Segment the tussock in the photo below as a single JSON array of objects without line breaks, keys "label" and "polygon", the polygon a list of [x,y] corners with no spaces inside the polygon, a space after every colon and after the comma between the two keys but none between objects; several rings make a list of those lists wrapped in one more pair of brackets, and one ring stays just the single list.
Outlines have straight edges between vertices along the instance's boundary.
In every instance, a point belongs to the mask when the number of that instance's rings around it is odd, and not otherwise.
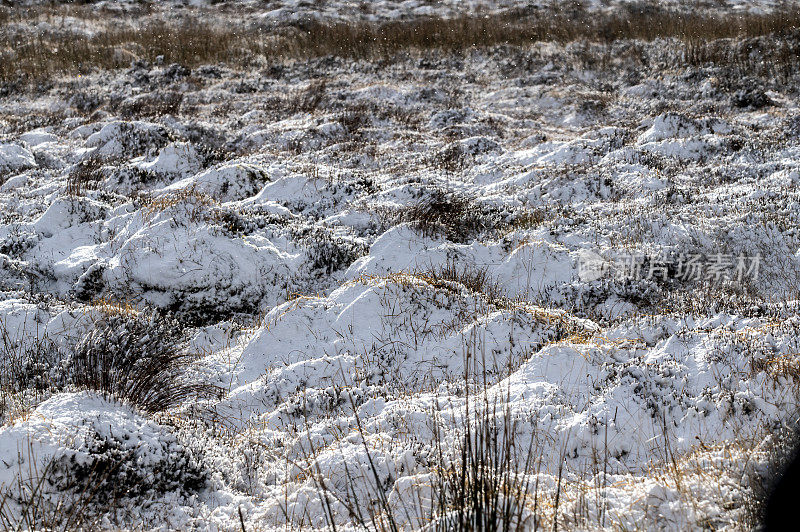
[{"label": "tussock", "polygon": [[97,323],[94,329],[78,345],[68,367],[69,382],[72,386],[99,391],[129,402],[149,413],[161,411],[184,402],[192,397],[213,395],[217,391],[213,386],[187,382],[184,378],[185,367],[192,359],[192,355],[178,350],[180,336],[177,324],[171,320],[152,314],[139,315],[132,319],[124,314],[110,315]]}]

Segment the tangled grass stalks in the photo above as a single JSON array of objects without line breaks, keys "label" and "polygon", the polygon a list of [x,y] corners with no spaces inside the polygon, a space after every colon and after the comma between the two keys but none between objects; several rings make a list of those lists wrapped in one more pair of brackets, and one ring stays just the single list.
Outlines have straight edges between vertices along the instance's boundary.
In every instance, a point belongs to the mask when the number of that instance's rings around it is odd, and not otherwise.
[{"label": "tangled grass stalks", "polygon": [[96,326],[79,344],[69,366],[70,383],[74,386],[98,391],[129,402],[148,413],[159,412],[178,405],[192,398],[213,395],[219,391],[213,386],[188,382],[184,377],[185,370],[194,355],[178,350],[179,335],[177,323],[154,313],[143,313],[133,319],[123,316],[109,316],[101,320]]}]

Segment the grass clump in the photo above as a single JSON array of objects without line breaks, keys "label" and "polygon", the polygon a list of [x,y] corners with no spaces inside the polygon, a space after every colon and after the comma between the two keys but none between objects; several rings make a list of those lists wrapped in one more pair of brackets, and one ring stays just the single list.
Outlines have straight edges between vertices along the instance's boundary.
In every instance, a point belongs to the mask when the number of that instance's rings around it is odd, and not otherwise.
[{"label": "grass clump", "polygon": [[[455,449],[445,449],[445,433],[449,426],[438,412],[433,412],[432,424],[434,452],[427,484],[421,487],[426,494],[407,500],[402,496],[394,500],[385,493],[391,488],[391,471],[387,471],[373,455],[357,413],[355,419],[367,462],[360,468],[346,466],[344,494],[338,494],[309,456],[309,476],[313,481],[323,505],[325,521],[335,530],[339,511],[344,508],[357,527],[366,530],[395,531],[421,525],[423,530],[440,532],[481,530],[505,532],[527,530],[540,524],[538,491],[531,493],[530,488],[539,489],[532,480],[538,471],[534,444],[523,448],[516,436],[518,427],[505,400],[492,401],[484,395],[467,400],[474,408],[467,407],[459,424],[464,430],[456,430]],[[363,482],[369,485],[370,501],[365,501],[358,485]],[[356,404],[351,402],[352,409],[357,412]]]},{"label": "grass clump", "polygon": [[488,211],[473,198],[463,194],[436,187],[426,194],[414,204],[404,208],[390,216],[394,223],[407,222],[417,231],[425,237],[434,238],[444,237],[454,242],[464,243],[470,241],[483,232],[495,228],[498,223]]},{"label": "grass clump", "polygon": [[423,274],[423,278],[434,286],[441,287],[449,283],[455,283],[462,286],[472,293],[482,294],[490,301],[496,303],[505,299],[504,291],[497,281],[489,274],[488,267],[479,267],[466,264],[459,266],[458,261],[451,259],[438,267],[432,268]]},{"label": "grass clump", "polygon": [[178,343],[182,335],[177,322],[152,312],[143,312],[132,319],[124,314],[104,316],[96,323],[94,329],[79,342],[74,355],[68,365],[69,381],[74,387],[95,390],[128,402],[149,413],[159,412],[178,405],[191,398],[213,394],[217,391],[211,385],[190,383],[184,377],[186,367],[193,358],[191,354],[179,350]]},{"label": "grass clump", "polygon": [[[532,445],[520,458],[515,438],[516,425],[511,419],[510,410],[498,412],[498,405],[485,402],[471,415],[467,409],[465,428],[457,449],[455,462],[439,475],[435,490],[435,509],[432,529],[437,531],[515,531],[528,530],[538,520],[534,512],[528,510],[529,480],[535,464]],[[440,437],[437,441],[441,460],[441,452]]]},{"label": "grass clump", "polygon": [[97,155],[93,155],[77,163],[70,172],[67,178],[67,186],[66,191],[68,196],[75,197],[83,196],[89,191],[97,189],[104,178],[101,168],[111,162]]}]

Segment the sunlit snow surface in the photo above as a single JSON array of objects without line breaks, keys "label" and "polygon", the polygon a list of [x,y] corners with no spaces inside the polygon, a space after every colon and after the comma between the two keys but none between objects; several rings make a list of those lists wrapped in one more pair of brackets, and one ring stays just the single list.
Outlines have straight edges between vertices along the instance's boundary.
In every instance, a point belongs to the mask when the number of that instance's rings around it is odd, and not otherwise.
[{"label": "sunlit snow surface", "polygon": [[[162,309],[186,324],[178,346],[195,356],[184,378],[221,387],[222,393],[155,415],[89,391],[4,391],[0,445],[0,483],[13,494],[20,477],[56,458],[80,465],[109,445],[123,457],[126,474],[148,488],[130,498],[137,511],[104,516],[98,523],[108,527],[238,529],[241,511],[247,530],[326,525],[320,490],[307,471],[316,471],[341,500],[356,494],[365,506],[381,488],[403,526],[418,527],[401,508],[424,501],[436,460],[436,439],[455,450],[464,426],[467,402],[483,394],[516,422],[518,451],[536,448],[539,489],[545,499],[555,493],[559,462],[565,460],[561,523],[579,527],[735,528],[745,512],[748,474],[765,470],[767,437],[796,413],[800,319],[797,300],[800,283],[800,125],[795,84],[739,76],[722,68],[660,68],[677,46],[667,41],[636,45],[644,63],[617,45],[604,72],[587,63],[584,44],[470,51],[458,55],[410,54],[380,64],[328,58],[238,71],[217,65],[179,74],[169,65],[134,64],[129,70],[64,79],[38,91],[12,93],[0,99],[0,322],[3,363],[44,346],[53,357],[44,373],[57,374],[102,315]],[[741,284],[581,275],[587,255],[614,263],[634,253],[662,257],[760,256],[760,269]],[[394,214],[425,200],[434,188],[472,199],[470,218],[481,219],[484,229],[461,239],[426,233]],[[451,12],[462,3],[374,2],[361,14],[369,19]],[[171,91],[184,97],[176,116],[122,116],[120,109],[144,93],[162,96]],[[435,280],[435,273],[450,265],[485,274],[496,287],[491,294],[456,282]],[[321,78],[327,79],[321,102],[313,111],[295,111],[290,104]],[[772,103],[763,107],[737,107],[732,96],[740,90],[761,91]],[[281,20],[305,14],[289,2],[277,2],[257,20]],[[308,12],[333,18],[349,16],[349,3],[320,2]],[[356,526],[342,503],[332,502],[340,528]],[[83,167],[92,171],[91,185],[75,192],[73,181]],[[98,101],[90,111],[78,111],[76,101]],[[377,488],[363,441],[382,481]],[[542,516],[553,518],[549,498]]]}]

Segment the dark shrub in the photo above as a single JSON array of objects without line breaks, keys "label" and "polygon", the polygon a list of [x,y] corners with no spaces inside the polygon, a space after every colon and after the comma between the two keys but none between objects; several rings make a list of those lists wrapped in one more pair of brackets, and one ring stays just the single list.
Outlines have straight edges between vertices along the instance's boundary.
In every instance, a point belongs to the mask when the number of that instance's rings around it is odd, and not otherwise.
[{"label": "dark shrub", "polygon": [[741,108],[760,109],[773,104],[772,100],[761,90],[743,90],[736,91],[731,98],[731,102],[734,107]]},{"label": "dark shrub", "polygon": [[411,222],[412,226],[423,235],[427,237],[438,237],[442,236],[454,242],[468,242],[484,231],[495,228],[497,223],[492,213],[468,196],[439,188],[435,188],[415,204],[401,212],[397,221],[404,222]]},{"label": "dark shrub", "polygon": [[188,399],[213,393],[216,389],[208,385],[188,383],[184,378],[185,368],[192,359],[191,354],[179,352],[178,343],[182,335],[180,325],[175,321],[147,311],[131,317],[127,311],[119,314],[107,316],[99,320],[94,329],[79,342],[68,367],[69,383],[78,387],[100,391],[133,404],[146,412],[158,412],[177,405]]},{"label": "dark shrub", "polygon": [[83,196],[87,191],[97,189],[103,178],[101,169],[104,165],[109,163],[102,158],[97,156],[91,156],[77,163],[69,173],[67,180],[67,194],[74,197]]}]

